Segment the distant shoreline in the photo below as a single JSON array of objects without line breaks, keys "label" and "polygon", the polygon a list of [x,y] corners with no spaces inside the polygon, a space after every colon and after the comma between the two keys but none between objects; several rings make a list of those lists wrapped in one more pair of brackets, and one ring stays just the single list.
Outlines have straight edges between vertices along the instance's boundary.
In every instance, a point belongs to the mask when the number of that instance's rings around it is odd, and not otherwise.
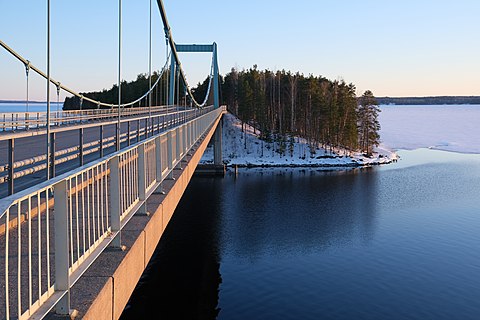
[{"label": "distant shoreline", "polygon": [[[26,103],[27,101],[23,100],[0,100],[0,103],[5,103],[17,104]],[[28,101],[29,105],[30,104],[45,104],[48,102],[44,101]],[[53,103],[53,101],[50,102]],[[56,101],[55,102],[56,104]]]},{"label": "distant shoreline", "polygon": [[[379,105],[480,105],[480,96],[437,96],[415,97],[390,97],[387,96],[383,97],[375,97]],[[0,100],[0,103],[5,104],[24,104],[27,102],[24,100]],[[46,101],[29,101],[29,104],[46,104]],[[51,101],[52,103],[56,103],[55,101]]]},{"label": "distant shoreline", "polygon": [[480,105],[480,96],[432,96],[428,97],[375,97],[379,105]]}]

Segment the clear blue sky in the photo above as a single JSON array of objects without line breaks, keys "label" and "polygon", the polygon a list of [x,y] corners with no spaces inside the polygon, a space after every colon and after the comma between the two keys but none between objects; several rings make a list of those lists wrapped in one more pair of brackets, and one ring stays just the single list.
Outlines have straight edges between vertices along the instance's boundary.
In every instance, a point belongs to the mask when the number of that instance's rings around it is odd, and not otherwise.
[{"label": "clear blue sky", "polygon": [[[480,0],[405,0],[401,1],[367,0],[324,1],[312,0],[281,1],[275,0],[247,0],[239,1],[217,0],[164,0],[176,43],[218,43],[220,71],[224,74],[232,67],[248,68],[255,64],[262,69],[282,69],[324,76],[331,79],[341,79],[356,84],[358,95],[369,88],[378,96],[480,95]],[[117,0],[96,0],[70,1],[52,0],[52,76],[78,91],[101,90],[117,82]],[[46,65],[46,1],[0,1],[0,39],[44,70]],[[149,0],[123,0],[123,79],[132,80],[137,74],[148,72],[148,20]],[[0,99],[25,99],[24,66],[0,49]],[[192,85],[203,80],[209,73],[210,56],[206,54],[182,54],[182,64]],[[154,69],[160,69],[165,61],[165,44],[161,22],[155,0],[153,1],[154,15]],[[31,99],[45,100],[45,84],[36,76],[31,77]]]}]

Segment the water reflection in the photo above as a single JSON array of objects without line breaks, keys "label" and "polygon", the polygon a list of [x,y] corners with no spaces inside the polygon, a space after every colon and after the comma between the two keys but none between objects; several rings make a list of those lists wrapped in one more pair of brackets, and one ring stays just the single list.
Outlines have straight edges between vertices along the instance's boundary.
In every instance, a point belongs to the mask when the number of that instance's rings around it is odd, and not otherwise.
[{"label": "water reflection", "polygon": [[149,264],[120,319],[215,319],[219,313],[218,304],[219,286],[221,282],[218,245],[219,225],[221,221],[220,213],[221,193],[218,189],[221,185],[212,179],[194,179],[183,197],[189,201],[181,201],[160,242]]},{"label": "water reflection", "polygon": [[240,172],[238,179],[226,179],[224,191],[225,204],[229,213],[225,218],[224,237],[228,238],[221,241],[226,247],[226,252],[231,251],[238,255],[248,256],[252,259],[266,252],[286,253],[300,250],[304,252],[314,251],[344,242],[348,242],[360,234],[365,241],[371,238],[375,230],[376,205],[375,200],[377,175],[374,169],[360,169],[327,171],[323,170],[279,169],[273,171],[251,172],[248,169]]},{"label": "water reflection", "polygon": [[[225,179],[194,179],[157,250],[149,275],[145,276],[137,291],[124,315],[124,319],[162,318],[169,319],[457,319],[477,319],[480,312],[480,266],[479,239],[480,220],[478,216],[480,187],[480,156],[443,154],[435,150],[429,155],[436,160],[428,161],[428,150],[421,150],[410,157],[410,152],[404,153],[401,161],[391,166],[362,169],[336,170],[309,169],[241,170],[236,178],[232,171]],[[150,314],[160,310],[162,314]]]}]

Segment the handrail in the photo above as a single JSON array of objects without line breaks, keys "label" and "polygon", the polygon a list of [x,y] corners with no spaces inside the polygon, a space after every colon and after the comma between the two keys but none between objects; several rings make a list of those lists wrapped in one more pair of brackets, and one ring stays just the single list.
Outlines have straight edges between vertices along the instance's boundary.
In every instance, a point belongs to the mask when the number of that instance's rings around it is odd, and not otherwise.
[{"label": "handrail", "polygon": [[[175,111],[172,112],[171,108],[161,107],[151,114],[153,119],[147,122],[144,127],[137,127],[121,134],[120,137],[120,143],[126,143],[129,145],[131,141],[139,141],[141,136],[144,139],[148,137],[149,133],[159,132],[175,126],[180,122],[184,122],[190,120],[199,115],[209,111],[213,107],[208,107],[201,109],[190,109]],[[8,182],[8,191],[10,195],[19,189],[14,186],[14,181],[19,178],[27,176],[46,169],[47,165],[47,155],[44,153],[38,156],[19,158],[12,156],[12,162],[4,163],[0,163],[0,187]],[[77,159],[83,164],[83,158],[88,155],[97,152],[100,154],[95,157],[103,157],[104,150],[109,153],[113,152],[109,147],[115,145],[115,136],[105,136],[101,133],[101,139],[86,143],[80,143],[80,138],[78,143],[60,150],[56,150],[50,157],[52,167]],[[62,132],[76,130],[84,126],[98,126],[103,133],[103,126],[109,123],[92,121],[101,118],[97,115],[91,122],[78,120],[72,125],[56,128],[57,132]],[[128,123],[138,121],[148,116],[145,112],[137,115],[130,115],[120,121]],[[4,136],[0,133],[0,140],[6,138],[13,142],[20,133],[15,133]],[[9,152],[14,153],[14,147]],[[29,132],[23,131],[23,135]],[[82,135],[81,130],[78,135]],[[6,192],[5,188],[3,191],[0,192]]]},{"label": "handrail", "polygon": [[[46,112],[0,112],[0,131],[10,131],[36,129],[47,126]],[[118,117],[117,110],[107,109],[89,109],[85,110],[77,110],[55,111],[51,111],[51,122],[54,126],[69,125],[82,122],[114,118]],[[175,105],[169,106],[157,106],[149,108],[147,107],[127,108],[122,110],[121,114],[121,118],[126,118],[138,115],[147,115],[170,110],[179,107]]]},{"label": "handrail", "polygon": [[[191,148],[211,127],[224,112],[224,108],[212,109],[200,116],[96,161],[8,197],[0,200],[0,221],[4,221],[5,233],[0,242],[0,252],[4,253],[4,279],[0,279],[1,286],[0,296],[3,300],[0,304],[5,306],[5,319],[43,318],[55,305],[69,308],[69,290],[101,253],[109,246],[121,247],[120,236],[121,231],[134,214],[140,209],[147,199],[182,160]],[[10,222],[17,221],[16,225]]]}]

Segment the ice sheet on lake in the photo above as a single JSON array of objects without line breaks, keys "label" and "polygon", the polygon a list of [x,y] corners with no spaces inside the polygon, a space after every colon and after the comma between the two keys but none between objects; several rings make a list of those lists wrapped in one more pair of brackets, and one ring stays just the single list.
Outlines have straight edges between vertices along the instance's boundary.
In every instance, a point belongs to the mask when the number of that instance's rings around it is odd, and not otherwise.
[{"label": "ice sheet on lake", "polygon": [[465,153],[480,153],[480,105],[452,105],[430,106],[395,106],[381,106],[380,121],[382,128],[380,133],[383,144],[395,149],[407,149],[428,148]]}]

